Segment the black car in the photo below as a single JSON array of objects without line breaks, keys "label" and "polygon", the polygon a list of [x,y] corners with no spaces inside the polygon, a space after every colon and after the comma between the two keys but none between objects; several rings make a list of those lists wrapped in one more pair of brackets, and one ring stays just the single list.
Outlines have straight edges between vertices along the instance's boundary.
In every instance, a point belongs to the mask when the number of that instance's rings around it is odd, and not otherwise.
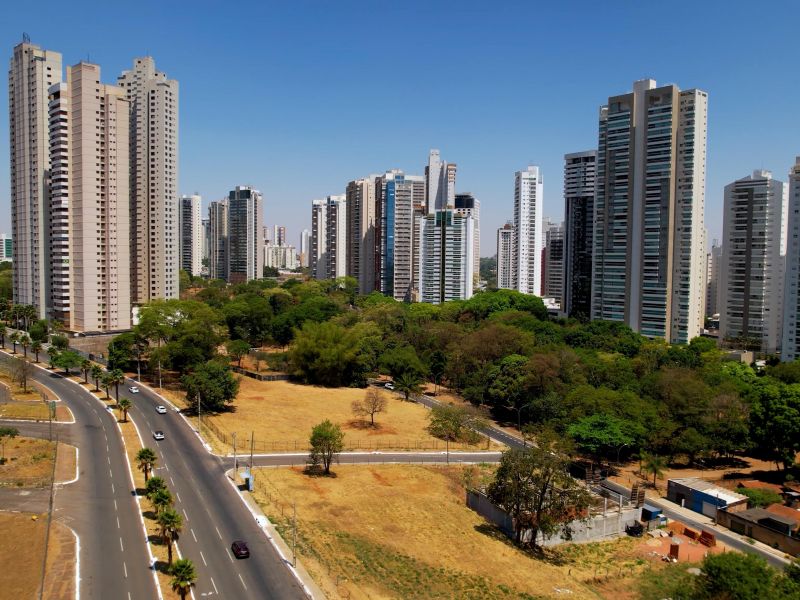
[{"label": "black car", "polygon": [[237,540],[232,543],[231,548],[232,552],[236,558],[248,558],[250,555],[248,547],[246,542],[241,540]]}]

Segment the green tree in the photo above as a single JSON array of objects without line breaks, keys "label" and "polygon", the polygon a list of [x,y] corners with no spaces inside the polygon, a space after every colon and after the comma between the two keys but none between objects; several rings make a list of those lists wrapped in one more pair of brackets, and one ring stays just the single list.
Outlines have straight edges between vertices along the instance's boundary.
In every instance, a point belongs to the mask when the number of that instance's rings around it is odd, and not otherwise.
[{"label": "green tree", "polygon": [[106,400],[111,400],[110,390],[114,382],[114,378],[110,372],[104,372],[101,378],[101,382],[102,386],[105,391],[106,395]]},{"label": "green tree", "polygon": [[3,324],[0,323],[0,347],[5,347],[6,336],[8,332],[7,327]]},{"label": "green tree", "polygon": [[0,459],[2,459],[2,463],[5,463],[5,445],[8,440],[17,437],[19,433],[18,429],[11,427],[0,427],[0,447],[2,450],[0,453]]},{"label": "green tree", "polygon": [[406,371],[408,372],[401,373],[399,377],[394,380],[394,384],[398,392],[403,393],[405,401],[409,401],[411,395],[416,395],[422,392],[421,381],[421,377],[416,373],[412,371]]},{"label": "green tree", "polygon": [[128,369],[136,356],[136,348],[137,336],[135,332],[125,332],[115,337],[108,345],[108,367],[111,369]]},{"label": "green tree", "polygon": [[119,369],[115,368],[110,371],[109,376],[109,380],[111,384],[115,386],[115,396],[117,401],[119,402],[119,386],[124,383],[125,379],[124,373]]},{"label": "green tree", "polygon": [[242,339],[235,339],[233,340],[229,340],[225,345],[228,356],[233,360],[236,361],[238,366],[241,367],[241,362],[243,357],[246,356],[250,349],[250,344],[246,341]]},{"label": "green tree", "polygon": [[343,449],[344,445],[344,434],[339,426],[334,424],[330,420],[326,420],[312,428],[310,439],[310,447],[309,462],[312,467],[317,467],[321,464],[325,475],[329,474],[331,463]]},{"label": "green tree", "polygon": [[31,344],[31,339],[27,333],[22,333],[20,336],[19,342],[23,349],[24,354],[24,358],[27,358],[27,353],[28,349]]},{"label": "green tree", "polygon": [[152,496],[157,491],[161,489],[166,489],[166,482],[162,477],[158,476],[151,476],[147,481],[145,488],[145,494],[148,498]]},{"label": "green tree", "polygon": [[144,474],[145,480],[146,484],[151,471],[154,467],[157,461],[157,457],[154,451],[150,448],[144,447],[137,452],[136,459],[138,467]]},{"label": "green tree", "polygon": [[475,410],[470,407],[445,404],[434,406],[429,413],[429,420],[428,431],[435,437],[449,441],[459,441],[467,443],[477,443],[480,439],[479,430],[486,428],[486,423]]},{"label": "green tree", "polygon": [[50,337],[51,344],[55,349],[59,351],[63,351],[67,350],[69,346],[69,340],[65,335],[55,334]]},{"label": "green tree", "polygon": [[429,369],[435,388],[435,395],[438,394],[438,387],[446,370],[447,364],[447,355],[441,350],[435,350],[431,356]]},{"label": "green tree", "polygon": [[769,505],[783,502],[782,496],[769,489],[748,488],[740,488],[736,491],[748,498],[748,507],[752,508],[757,507],[759,508],[769,506]]},{"label": "green tree", "polygon": [[84,384],[87,384],[90,371],[91,371],[93,362],[88,359],[83,359],[80,366],[80,369],[83,375],[84,380]]},{"label": "green tree", "polygon": [[95,392],[100,391],[100,380],[103,376],[104,372],[101,366],[96,364],[92,364],[90,370],[91,376],[94,381],[95,385]]},{"label": "green tree", "polygon": [[399,346],[386,351],[381,358],[381,365],[395,380],[405,374],[412,374],[417,380],[421,380],[426,374],[426,369],[413,347],[409,346]]},{"label": "green tree", "polygon": [[199,366],[195,371],[183,377],[181,381],[186,392],[186,399],[191,409],[197,411],[201,408],[205,410],[218,412],[224,410],[228,404],[232,403],[238,394],[239,382],[232,372],[229,366],[215,361],[209,361],[203,365]]},{"label": "green tree", "polygon": [[35,360],[34,362],[37,363],[39,362],[39,353],[41,352],[42,348],[42,343],[39,341],[33,341],[31,345],[31,350],[34,354]]},{"label": "green tree", "polygon": [[54,363],[55,366],[63,368],[66,374],[69,376],[71,369],[80,367],[83,359],[82,356],[73,350],[64,350],[58,354],[57,358]]},{"label": "green tree", "polygon": [[605,413],[598,413],[585,417],[568,427],[567,433],[575,442],[578,449],[596,459],[601,458],[611,458],[624,448],[633,449],[634,437],[630,432],[635,425]]},{"label": "green tree", "polygon": [[703,560],[701,571],[691,597],[698,600],[778,600],[774,587],[779,574],[762,559],[751,554],[734,552],[727,552],[720,554],[710,554]]},{"label": "green tree", "polygon": [[124,422],[127,422],[127,416],[128,412],[132,406],[131,401],[127,398],[123,398],[116,401],[119,408],[122,413],[122,418]]},{"label": "green tree", "polygon": [[662,477],[667,466],[666,462],[664,458],[655,454],[647,452],[642,452],[641,455],[642,468],[643,472],[653,475],[653,485],[655,489],[657,486],[656,479]]},{"label": "green tree", "polygon": [[12,344],[12,354],[16,354],[16,347],[20,340],[21,335],[20,332],[12,332],[9,336],[9,340]]},{"label": "green tree", "polygon": [[331,387],[363,385],[365,381],[365,364],[363,351],[367,339],[377,334],[370,323],[360,323],[350,328],[346,328],[330,322],[306,322],[296,336],[294,342],[287,355],[289,374],[303,382]]},{"label": "green tree", "polygon": [[581,515],[589,507],[590,495],[568,472],[569,463],[568,446],[552,432],[542,432],[537,438],[537,443],[524,449],[511,449],[504,451],[494,479],[487,489],[487,496],[496,504],[505,510],[513,519],[516,543],[522,543],[524,530],[531,532],[527,543],[536,548],[539,542],[538,538],[548,539],[559,532],[566,539],[570,539],[576,515]]},{"label": "green tree", "polygon": [[47,340],[48,332],[48,326],[46,320],[39,320],[32,324],[29,329],[29,334],[32,341],[44,342]]},{"label": "green tree", "polygon": [[150,502],[158,515],[173,505],[173,497],[171,493],[168,489],[164,488],[156,491],[149,497]]},{"label": "green tree", "polygon": [[183,517],[173,508],[170,507],[165,509],[158,515],[157,520],[160,530],[162,539],[162,543],[166,545],[168,550],[168,564],[172,565],[172,554],[173,544],[177,542],[183,525]]},{"label": "green tree", "polygon": [[196,568],[190,559],[178,559],[172,566],[170,570],[172,577],[170,584],[172,590],[179,594],[181,600],[185,599],[190,590],[194,585],[197,578]]}]

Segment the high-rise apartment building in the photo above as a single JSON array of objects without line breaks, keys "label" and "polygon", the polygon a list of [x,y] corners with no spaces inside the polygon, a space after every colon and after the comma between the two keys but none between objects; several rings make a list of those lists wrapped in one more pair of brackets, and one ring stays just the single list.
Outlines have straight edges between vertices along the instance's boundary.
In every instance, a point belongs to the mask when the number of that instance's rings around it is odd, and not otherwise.
[{"label": "high-rise apartment building", "polygon": [[203,248],[203,235],[201,215],[202,197],[196,193],[192,195],[183,195],[180,199],[179,224],[180,258],[180,268],[193,276],[199,276],[202,268]]},{"label": "high-rise apartment building", "polygon": [[419,301],[437,304],[452,300],[465,300],[472,296],[475,266],[474,259],[474,220],[471,216],[458,214],[453,210],[439,210],[432,214],[418,217],[418,264],[416,269],[418,296]]},{"label": "high-rise apartment building", "polygon": [[780,347],[782,328],[782,317],[784,262],[786,250],[786,184],[774,179],[769,171],[759,170],[726,186],[724,198],[723,247],[719,286],[720,316],[720,340],[774,354]]},{"label": "high-rise apartment building", "polygon": [[798,156],[795,163],[791,169],[789,176],[787,210],[788,214],[787,223],[787,247],[785,265],[783,313],[783,323],[781,359],[791,361],[800,358],[800,156]]},{"label": "high-rise apartment building", "polygon": [[240,283],[263,278],[264,262],[263,215],[263,197],[260,192],[248,186],[236,186],[228,195],[228,243],[227,247],[228,279],[229,283]]},{"label": "high-rise apartment building", "polygon": [[272,268],[293,270],[298,267],[296,247],[288,245],[278,246],[267,242],[264,246],[264,266]]},{"label": "high-rise apartment building", "polygon": [[177,298],[179,293],[178,152],[178,82],[157,71],[152,57],[136,58],[132,69],[121,74],[117,82],[126,92],[131,104],[130,134],[131,186],[131,268],[133,303],[141,304],[160,298]]},{"label": "high-rise apartment building", "polygon": [[428,164],[425,168],[425,214],[432,214],[438,210],[453,208],[455,199],[455,181],[457,168],[456,164],[442,161],[439,150],[433,149],[429,152]]},{"label": "high-rise apartment building", "polygon": [[323,280],[327,278],[327,259],[326,250],[327,242],[326,238],[327,234],[327,200],[316,199],[312,201],[312,225],[310,239],[310,245],[309,264],[311,271],[311,275],[314,279]]},{"label": "high-rise apartment building", "polygon": [[349,182],[346,189],[347,217],[346,243],[347,247],[347,275],[357,279],[359,287],[359,293],[368,294],[376,289],[375,274],[375,182],[379,175],[368,175],[370,176]]},{"label": "high-rise apartment building", "polygon": [[707,123],[707,94],[699,90],[681,91],[675,84],[656,88],[656,82],[650,79],[635,82],[633,92],[612,97],[600,111],[595,215],[592,293],[592,318],[623,322],[645,336],[663,338],[672,343],[685,343],[702,332],[705,289],[704,209]]},{"label": "high-rise apartment building", "polygon": [[327,196],[325,249],[326,261],[326,279],[333,279],[346,276],[347,270],[347,204],[345,195]]},{"label": "high-rise apartment building", "polygon": [[541,272],[543,241],[542,229],[543,191],[543,180],[538,166],[529,166],[526,170],[515,173],[514,217],[513,221],[514,241],[512,249],[512,287],[520,292],[541,296]]},{"label": "high-rise apartment building", "polygon": [[497,285],[498,289],[513,289],[514,285],[514,267],[513,254],[515,235],[513,224],[509,222],[497,230],[497,254],[496,258],[497,264]]},{"label": "high-rise apartment building", "polygon": [[564,179],[565,223],[564,270],[564,286],[562,311],[569,316],[581,319],[589,319],[591,310],[592,271],[594,210],[597,150],[565,154]]},{"label": "high-rise apartment building", "polygon": [[401,170],[392,170],[378,178],[375,185],[376,205],[376,285],[381,292],[400,301],[411,301],[414,296],[415,279],[414,274],[415,262],[416,216],[423,214],[425,203],[425,178],[420,176],[406,175]]},{"label": "high-rise apartment building", "polygon": [[130,277],[129,150],[129,103],[122,88],[100,83],[100,67],[94,64],[80,63],[67,69],[67,82],[51,85],[49,108],[51,202],[49,219],[50,239],[51,316],[72,331],[91,332],[129,329],[131,325]]},{"label": "high-rise apartment building", "polygon": [[49,317],[50,291],[50,239],[49,220],[50,204],[48,184],[48,173],[50,168],[48,115],[49,91],[51,86],[62,81],[62,59],[59,53],[42,49],[26,40],[15,47],[10,63],[8,81],[9,102],[10,178],[10,191],[12,234],[14,240],[12,281],[14,302],[18,304],[34,305],[40,318]]},{"label": "high-rise apartment building", "polygon": [[565,232],[563,223],[555,223],[548,220],[544,230],[544,259],[543,296],[556,299],[563,309],[564,275],[564,258]]},{"label": "high-rise apartment building", "polygon": [[11,262],[13,259],[13,239],[9,234],[2,233],[0,236],[0,262]]},{"label": "high-rise apartment building", "polygon": [[479,278],[480,262],[480,202],[471,193],[464,193],[462,194],[456,194],[454,198],[454,208],[456,213],[463,216],[470,216],[473,220],[474,237],[473,242],[473,262],[475,266],[474,281],[474,286],[477,287]]},{"label": "high-rise apartment building", "polygon": [[228,280],[228,257],[229,215],[228,199],[223,199],[219,201],[212,201],[209,206],[209,278],[216,279]]},{"label": "high-rise apartment building", "polygon": [[718,295],[720,272],[722,257],[722,247],[717,244],[715,239],[710,252],[707,255],[707,276],[705,317],[710,317],[719,313],[718,304]]},{"label": "high-rise apartment building", "polygon": [[[201,246],[201,261],[208,261],[210,254],[209,255],[210,241],[210,220],[207,218],[201,220],[201,233],[202,237]],[[207,271],[207,267],[200,267],[203,269]]]},{"label": "high-rise apartment building", "polygon": [[286,245],[286,227],[284,226],[275,225],[273,228],[273,233],[272,244],[276,246],[282,246]]},{"label": "high-rise apartment building", "polygon": [[300,266],[306,268],[310,267],[309,263],[311,240],[311,233],[308,229],[304,229],[300,235]]}]

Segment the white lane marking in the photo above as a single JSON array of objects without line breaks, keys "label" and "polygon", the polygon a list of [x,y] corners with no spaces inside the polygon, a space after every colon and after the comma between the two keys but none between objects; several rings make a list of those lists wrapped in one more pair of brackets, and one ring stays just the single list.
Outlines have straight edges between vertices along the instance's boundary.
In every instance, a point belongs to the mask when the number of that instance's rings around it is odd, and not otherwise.
[{"label": "white lane marking", "polygon": [[216,594],[219,594],[218,590],[213,579],[214,578],[210,578],[210,579],[212,583],[212,587],[213,585]]},{"label": "white lane marking", "polygon": [[128,600],[132,600],[131,594],[132,593],[128,592]]},{"label": "white lane marking", "polygon": [[118,510],[117,505],[116,499],[114,499],[115,512],[116,511]]},{"label": "white lane marking", "polygon": [[113,473],[111,469],[109,469],[109,473],[111,478],[113,478]]},{"label": "white lane marking", "polygon": [[181,499],[179,493],[176,492],[176,496],[178,500],[178,502],[181,502]]},{"label": "white lane marking", "polygon": [[175,485],[174,482],[173,478],[170,475],[170,481],[173,485],[173,486]]},{"label": "white lane marking", "polygon": [[247,591],[247,587],[242,578],[241,574],[238,575],[238,576],[245,590]]},{"label": "white lane marking", "polygon": [[215,529],[217,533],[220,540],[222,540],[223,539],[217,527],[215,525]]},{"label": "white lane marking", "polygon": [[119,530],[120,528],[120,526],[119,517],[117,517],[116,520],[117,522],[117,526]]},{"label": "white lane marking", "polygon": [[124,573],[126,578],[128,577],[127,568],[126,564],[127,563],[123,562]]},{"label": "white lane marking", "polygon": [[110,451],[108,443],[106,446],[107,450],[107,452],[111,452]]},{"label": "white lane marking", "polygon": [[110,457],[111,456],[107,457],[107,461],[110,466],[111,464]]},{"label": "white lane marking", "polygon": [[187,521],[189,520],[188,514],[186,513],[185,509],[182,509],[182,510]]},{"label": "white lane marking", "polygon": [[200,555],[203,562],[204,566],[207,566],[207,563],[202,552],[203,551],[200,551]]},{"label": "white lane marking", "polygon": [[121,551],[124,552],[123,542],[121,536],[119,539],[120,543]]},{"label": "white lane marking", "polygon": [[112,493],[115,493],[115,488],[113,483],[113,481],[111,485],[112,489]]},{"label": "white lane marking", "polygon": [[233,563],[235,562],[230,550],[228,548],[226,553],[230,561]]},{"label": "white lane marking", "polygon": [[190,529],[190,531],[192,535],[195,542],[197,542],[197,539],[193,530],[194,529]]}]

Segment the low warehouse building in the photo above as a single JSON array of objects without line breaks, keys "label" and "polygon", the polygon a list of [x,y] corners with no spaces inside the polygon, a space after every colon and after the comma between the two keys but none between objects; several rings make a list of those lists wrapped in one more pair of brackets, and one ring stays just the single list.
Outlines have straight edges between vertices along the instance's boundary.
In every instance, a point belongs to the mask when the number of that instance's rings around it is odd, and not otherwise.
[{"label": "low warehouse building", "polygon": [[700,513],[712,518],[717,518],[717,509],[725,509],[731,512],[747,509],[747,497],[718,486],[699,478],[692,477],[672,479],[668,480],[668,492],[667,497],[671,501],[695,512]]}]

